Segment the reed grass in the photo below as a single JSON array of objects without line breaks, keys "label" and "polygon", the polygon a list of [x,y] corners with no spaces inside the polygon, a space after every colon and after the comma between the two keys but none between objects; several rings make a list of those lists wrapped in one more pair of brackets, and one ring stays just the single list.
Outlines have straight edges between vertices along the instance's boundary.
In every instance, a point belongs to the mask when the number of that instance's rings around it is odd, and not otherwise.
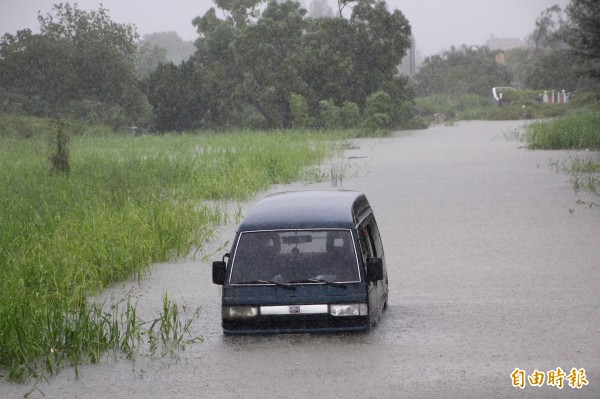
[{"label": "reed grass", "polygon": [[[569,149],[595,151],[595,156],[571,157],[567,160],[562,162],[555,161],[550,163],[557,169],[570,175],[573,188],[576,192],[583,191],[598,196],[600,195],[600,155],[598,155],[600,148],[600,102],[583,97],[584,106],[566,116],[548,121],[537,122],[529,125],[524,135],[527,147],[531,149],[556,150],[565,150]],[[599,205],[593,202],[589,206]]]},{"label": "reed grass", "polygon": [[[130,354],[142,335],[144,323],[138,319],[134,305],[126,298],[117,303],[95,304],[88,299],[113,283],[131,278],[142,279],[152,263],[188,254],[202,243],[227,216],[217,200],[242,200],[274,184],[291,182],[302,176],[320,176],[307,170],[318,170],[325,159],[335,153],[335,141],[357,133],[271,132],[240,132],[131,137],[127,136],[72,136],[69,143],[70,171],[69,175],[50,173],[47,138],[40,134],[23,137],[16,135],[0,135],[0,329],[0,374],[13,381],[55,372],[65,366],[98,361],[101,353],[112,348]],[[178,342],[189,327],[179,321],[177,307],[165,294],[164,307],[160,320],[152,325],[147,336],[156,342],[160,339]]]},{"label": "reed grass", "polygon": [[556,119],[551,121],[539,122],[532,124],[528,127],[527,144],[530,149],[579,149],[600,150],[600,112],[591,112],[587,113],[571,115]]}]

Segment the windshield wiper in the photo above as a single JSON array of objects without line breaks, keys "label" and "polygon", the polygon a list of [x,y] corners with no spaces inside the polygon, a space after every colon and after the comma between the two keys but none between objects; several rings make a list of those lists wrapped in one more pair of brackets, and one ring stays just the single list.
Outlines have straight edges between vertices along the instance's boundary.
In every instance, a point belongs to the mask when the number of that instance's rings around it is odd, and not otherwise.
[{"label": "windshield wiper", "polygon": [[323,279],[311,278],[303,280],[291,282],[294,283],[323,283],[327,285],[337,286],[342,288],[346,288],[346,284],[344,283],[331,281]]},{"label": "windshield wiper", "polygon": [[235,284],[243,285],[258,284],[270,284],[274,285],[288,289],[295,290],[296,288],[290,283],[271,280],[252,280],[250,281],[246,281],[234,283]]}]

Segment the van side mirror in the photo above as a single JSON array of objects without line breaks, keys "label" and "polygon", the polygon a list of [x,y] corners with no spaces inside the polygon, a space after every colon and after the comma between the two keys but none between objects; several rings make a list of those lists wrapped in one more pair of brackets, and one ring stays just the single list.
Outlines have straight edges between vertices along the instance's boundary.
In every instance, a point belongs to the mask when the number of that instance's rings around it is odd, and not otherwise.
[{"label": "van side mirror", "polygon": [[375,282],[383,280],[383,262],[382,258],[376,257],[371,257],[367,259],[367,282]]},{"label": "van side mirror", "polygon": [[225,258],[230,258],[230,253],[225,253],[223,256],[221,261],[213,261],[212,274],[213,284],[224,285],[226,270],[226,265]]},{"label": "van side mirror", "polygon": [[225,280],[226,265],[226,261],[214,261],[212,267],[212,279],[214,284],[223,285]]}]

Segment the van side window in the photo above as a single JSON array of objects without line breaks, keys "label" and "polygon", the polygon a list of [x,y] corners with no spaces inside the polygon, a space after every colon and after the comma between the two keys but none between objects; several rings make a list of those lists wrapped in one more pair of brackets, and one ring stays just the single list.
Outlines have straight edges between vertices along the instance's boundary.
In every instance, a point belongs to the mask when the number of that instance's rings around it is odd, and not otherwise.
[{"label": "van side window", "polygon": [[379,257],[383,257],[383,247],[378,227],[374,218],[372,218],[369,222],[367,226],[369,237],[371,242],[373,246],[373,250],[374,256]]},{"label": "van side window", "polygon": [[364,263],[366,264],[367,258],[374,256],[373,246],[370,237],[369,231],[367,225],[361,227],[359,231],[360,235],[360,239],[361,247]]}]

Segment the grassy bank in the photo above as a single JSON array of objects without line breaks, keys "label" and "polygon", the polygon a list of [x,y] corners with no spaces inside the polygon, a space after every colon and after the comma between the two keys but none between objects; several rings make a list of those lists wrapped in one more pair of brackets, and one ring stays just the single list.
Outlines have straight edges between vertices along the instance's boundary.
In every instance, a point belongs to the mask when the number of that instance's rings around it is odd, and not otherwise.
[{"label": "grassy bank", "polygon": [[0,304],[0,367],[7,378],[19,380],[41,372],[54,372],[64,365],[98,360],[99,353],[108,348],[129,350],[139,337],[135,308],[128,302],[103,308],[88,303],[87,296],[101,292],[109,284],[133,277],[142,278],[151,263],[188,254],[191,248],[197,247],[226,216],[215,200],[229,199],[241,200],[274,184],[321,177],[316,167],[335,151],[331,139],[341,136],[306,132],[236,132],[220,134],[147,136],[72,136],[70,143],[70,171],[69,175],[50,172],[48,137],[37,130],[26,138],[12,134],[0,135]]},{"label": "grassy bank", "polygon": [[600,150],[600,111],[567,116],[550,121],[534,123],[528,127],[527,144],[530,149],[579,149]]},{"label": "grassy bank", "polygon": [[[557,170],[569,174],[575,191],[584,191],[600,197],[600,104],[596,103],[598,107],[590,107],[579,111],[567,116],[548,121],[537,122],[529,125],[524,137],[528,148],[533,149],[556,150],[567,149],[592,151],[596,154],[583,157],[574,157],[566,161],[554,164]],[[590,206],[599,204],[592,202]]]},{"label": "grassy bank", "polygon": [[445,95],[435,95],[417,98],[416,103],[418,113],[423,116],[431,116],[435,114],[444,114],[446,121],[473,120],[510,120],[533,119],[543,119],[554,118],[576,113],[583,108],[588,108],[593,101],[586,94],[566,104],[543,104],[531,97],[515,97],[511,103],[506,103],[501,106],[494,105],[490,92],[490,96],[467,95],[459,97],[452,97]]}]

